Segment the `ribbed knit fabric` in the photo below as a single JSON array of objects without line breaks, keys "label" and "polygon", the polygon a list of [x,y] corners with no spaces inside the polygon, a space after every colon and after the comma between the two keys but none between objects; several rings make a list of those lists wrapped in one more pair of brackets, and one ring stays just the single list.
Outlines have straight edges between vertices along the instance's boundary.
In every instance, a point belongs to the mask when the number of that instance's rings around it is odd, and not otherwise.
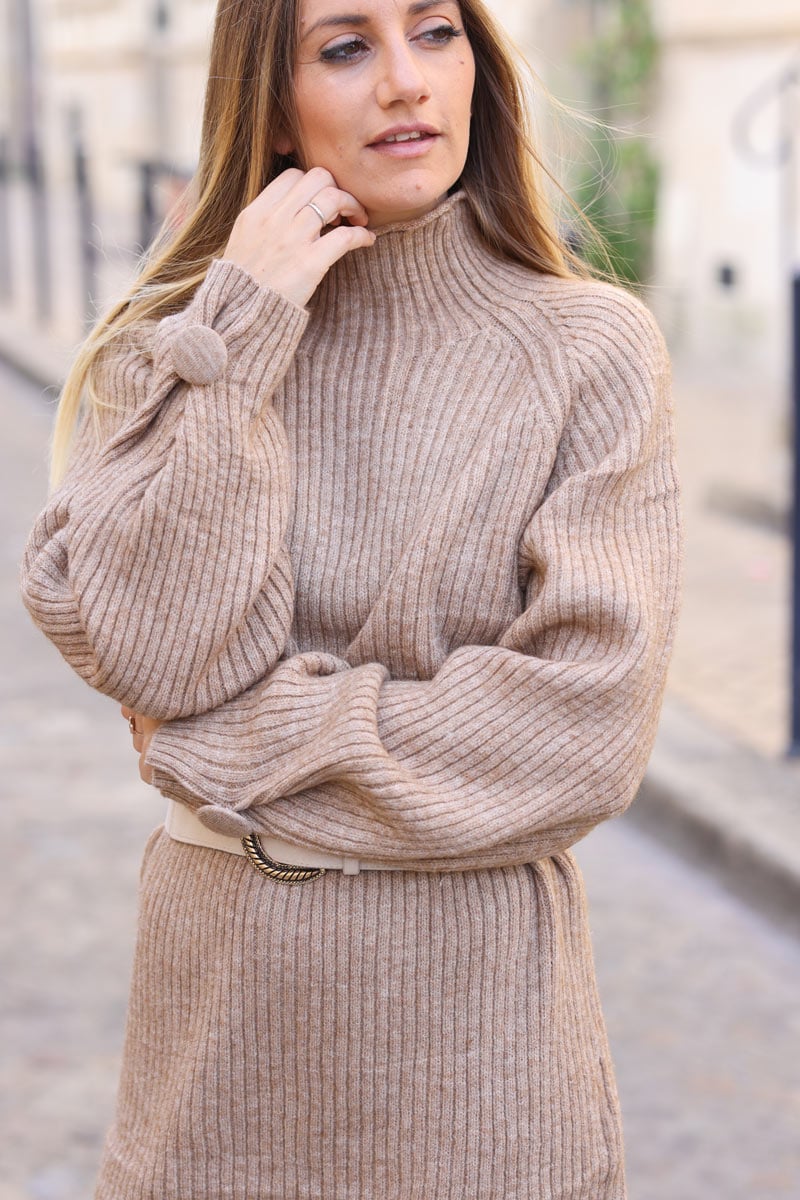
[{"label": "ribbed knit fabric", "polygon": [[108,1139],[96,1200],[625,1200],[620,1114],[594,975],[583,885],[569,846],[632,803],[653,743],[678,609],[681,538],[668,353],[653,317],[639,300],[608,284],[544,276],[494,255],[481,237],[465,194],[457,191],[424,217],[383,228],[373,246],[336,262],[304,310],[259,284],[237,265],[216,259],[185,312],[140,326],[122,353],[106,356],[98,386],[117,408],[105,414],[101,450],[84,423],[73,468],[32,531],[23,566],[23,594],[32,616],[89,684],[142,712],[166,718],[148,753],[159,789],[194,808],[209,827],[231,835],[262,829],[299,844],[406,866],[290,886],[264,879],[242,858],[152,835],[143,864],[139,937],[117,1115]]}]

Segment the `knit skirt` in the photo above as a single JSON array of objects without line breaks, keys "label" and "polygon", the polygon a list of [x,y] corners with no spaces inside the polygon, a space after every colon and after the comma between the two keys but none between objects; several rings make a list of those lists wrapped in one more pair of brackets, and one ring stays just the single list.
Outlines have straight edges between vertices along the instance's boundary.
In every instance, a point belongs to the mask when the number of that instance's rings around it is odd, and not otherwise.
[{"label": "knit skirt", "polygon": [[620,1109],[596,984],[582,875],[570,851],[523,866],[451,872],[366,871],[350,876],[333,869],[316,880],[292,886],[264,878],[243,857],[174,842],[160,826],[147,842],[142,865],[138,933],[116,1116],[106,1140],[95,1200],[626,1200]]}]

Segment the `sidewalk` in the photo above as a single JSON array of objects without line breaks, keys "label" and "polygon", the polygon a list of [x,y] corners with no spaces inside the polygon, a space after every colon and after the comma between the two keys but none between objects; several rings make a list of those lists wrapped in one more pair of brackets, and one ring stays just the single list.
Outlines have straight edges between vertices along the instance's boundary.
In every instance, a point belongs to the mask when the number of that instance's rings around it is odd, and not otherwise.
[{"label": "sidewalk", "polygon": [[668,692],[654,749],[639,796],[625,818],[647,830],[695,864],[712,871],[724,885],[800,937],[800,762],[770,759],[724,733]]},{"label": "sidewalk", "polygon": [[780,523],[788,508],[790,470],[788,398],[747,387],[734,376],[699,379],[676,367],[674,388],[685,529],[684,596],[662,719],[645,781],[629,816],[694,860],[712,869],[730,888],[800,934],[800,759],[786,758],[789,739],[790,542]]},{"label": "sidewalk", "polygon": [[[780,529],[780,514],[786,509],[790,466],[784,432],[788,427],[788,400],[750,390],[736,378],[699,378],[675,368],[675,399],[686,537],[683,605],[659,733],[641,793],[626,817],[714,872],[728,887],[800,935],[800,759],[787,760],[790,541]],[[48,390],[62,377],[70,356],[67,348],[21,330],[0,316],[0,357],[18,368]]]}]

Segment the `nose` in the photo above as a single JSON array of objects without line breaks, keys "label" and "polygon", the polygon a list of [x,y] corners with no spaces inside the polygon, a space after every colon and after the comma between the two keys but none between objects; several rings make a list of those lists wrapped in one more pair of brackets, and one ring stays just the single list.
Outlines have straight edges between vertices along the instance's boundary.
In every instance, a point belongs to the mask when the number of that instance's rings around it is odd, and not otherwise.
[{"label": "nose", "polygon": [[421,102],[430,96],[430,87],[412,46],[404,39],[387,48],[381,57],[380,76],[376,88],[376,98],[381,107],[386,108],[398,100],[412,104]]}]

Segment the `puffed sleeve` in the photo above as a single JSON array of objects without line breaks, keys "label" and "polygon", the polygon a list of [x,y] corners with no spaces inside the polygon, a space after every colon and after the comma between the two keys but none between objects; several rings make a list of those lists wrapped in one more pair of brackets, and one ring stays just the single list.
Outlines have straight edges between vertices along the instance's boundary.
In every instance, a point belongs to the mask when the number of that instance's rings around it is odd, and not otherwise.
[{"label": "puffed sleeve", "polygon": [[294,582],[284,541],[291,493],[286,433],[270,399],[290,365],[310,314],[230,262],[215,258],[186,309],[154,323],[146,352],[134,344],[111,356],[99,376],[112,430],[94,454],[90,442],[91,423],[84,417],[69,472],[40,515],[28,539],[21,571],[22,597],[32,617],[86,683],[136,710],[159,719],[183,716],[217,706],[262,678],[281,656],[292,619]]},{"label": "puffed sleeve", "polygon": [[560,438],[555,465],[541,501],[521,534],[520,552],[530,567],[523,610],[493,645],[464,644],[451,652],[429,680],[394,680],[380,662],[354,665],[328,653],[301,653],[286,659],[252,689],[212,712],[161,726],[147,754],[162,792],[193,807],[208,827],[236,836],[257,829],[305,845],[425,870],[526,863],[570,847],[603,820],[622,813],[635,797],[654,741],[678,611],[682,548],[669,359],[662,335],[647,307],[620,292],[613,323],[601,316],[567,338],[575,399]]}]

